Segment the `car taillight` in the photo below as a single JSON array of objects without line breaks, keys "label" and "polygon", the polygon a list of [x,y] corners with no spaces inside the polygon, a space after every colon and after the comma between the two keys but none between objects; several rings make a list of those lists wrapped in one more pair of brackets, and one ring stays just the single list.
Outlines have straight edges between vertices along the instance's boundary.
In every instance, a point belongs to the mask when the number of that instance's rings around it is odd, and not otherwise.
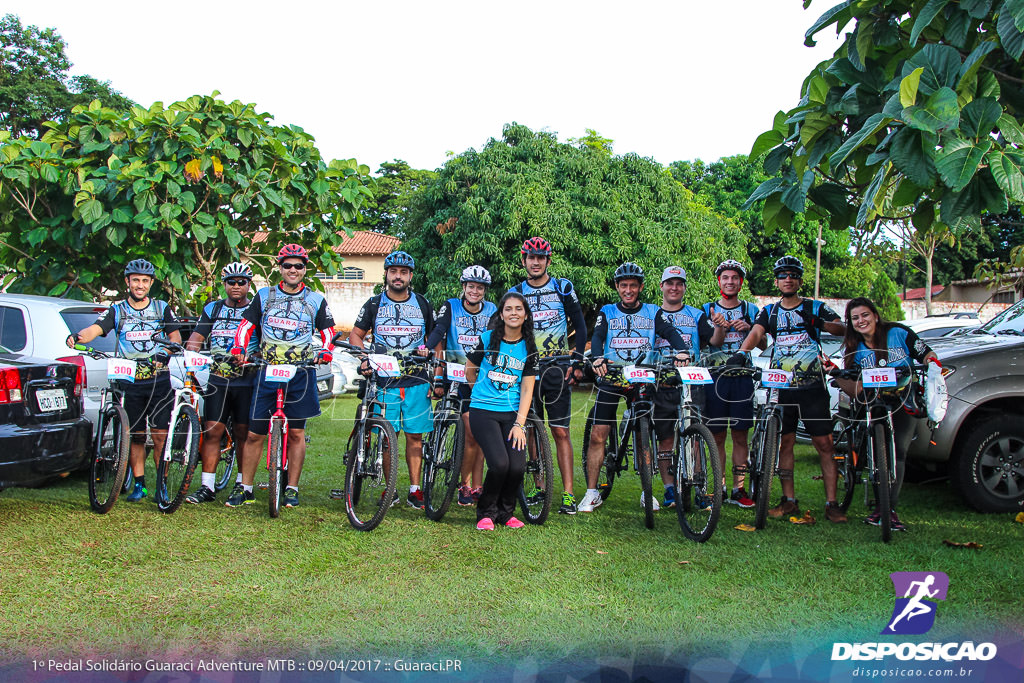
[{"label": "car taillight", "polygon": [[78,366],[75,383],[74,394],[80,397],[87,384],[87,376],[84,358],[82,355],[74,355],[76,356],[60,357],[55,360],[72,363]]},{"label": "car taillight", "polygon": [[22,401],[22,390],[20,372],[17,368],[4,368],[0,370],[0,404],[19,403]]}]

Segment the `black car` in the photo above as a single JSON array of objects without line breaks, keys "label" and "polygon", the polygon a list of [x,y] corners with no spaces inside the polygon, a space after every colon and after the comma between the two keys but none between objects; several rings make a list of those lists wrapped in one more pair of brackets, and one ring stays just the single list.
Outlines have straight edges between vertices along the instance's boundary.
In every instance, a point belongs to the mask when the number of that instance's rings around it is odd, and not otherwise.
[{"label": "black car", "polygon": [[83,415],[82,393],[85,377],[80,366],[10,353],[7,349],[0,347],[0,489],[16,486],[34,486],[88,465],[91,425]]}]

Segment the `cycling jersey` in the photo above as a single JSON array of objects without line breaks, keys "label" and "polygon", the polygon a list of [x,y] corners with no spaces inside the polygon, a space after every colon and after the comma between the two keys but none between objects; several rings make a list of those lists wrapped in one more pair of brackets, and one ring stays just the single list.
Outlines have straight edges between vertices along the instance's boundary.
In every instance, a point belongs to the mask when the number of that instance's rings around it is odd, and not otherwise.
[{"label": "cycling jersey", "polygon": [[679,311],[670,311],[661,308],[662,315],[679,333],[685,344],[682,348],[674,349],[670,346],[669,341],[660,337],[655,340],[655,349],[665,357],[673,356],[680,351],[687,351],[691,358],[691,364],[697,364],[701,356],[701,348],[707,347],[714,330],[708,318],[702,310],[685,304]]},{"label": "cycling jersey", "polygon": [[488,330],[481,335],[478,344],[468,355],[468,360],[479,368],[476,381],[472,389],[470,409],[480,409],[498,412],[518,412],[521,395],[522,377],[536,374],[536,357],[527,355],[525,339],[510,344],[502,340],[496,358],[491,358],[493,354],[486,351],[491,336],[494,331]]},{"label": "cycling jersey", "polygon": [[[112,305],[98,317],[95,323],[102,329],[102,335],[106,336],[111,330],[116,330],[116,355],[138,361],[149,361],[163,349],[152,340],[153,335],[164,335],[179,330],[177,320],[166,302],[151,299],[143,309],[135,309],[126,299]],[[151,379],[159,372],[166,371],[166,367],[158,368],[147,362],[140,362],[136,368],[135,380]]]},{"label": "cycling jersey", "polygon": [[[228,356],[233,345],[236,333],[248,304],[237,307],[230,305],[228,298],[206,304],[203,310],[194,332],[205,338],[210,354]],[[227,360],[215,360],[210,372],[212,377],[231,379],[235,384],[244,378],[247,384],[249,379],[244,377],[244,369]],[[258,342],[254,335],[245,351],[246,355],[253,355],[258,349]]]},{"label": "cycling jersey", "polygon": [[685,342],[677,330],[665,318],[663,309],[653,304],[639,304],[636,308],[626,309],[622,303],[606,305],[600,309],[591,342],[592,353],[600,349],[600,356],[611,362],[631,364],[654,361],[656,339],[660,337],[668,341],[669,349],[680,351],[687,348]]},{"label": "cycling jersey", "polygon": [[799,373],[810,372],[806,377],[794,376],[791,386],[796,387],[800,386],[807,387],[823,384],[819,355],[819,331],[812,327],[808,327],[801,314],[817,316],[826,322],[839,321],[839,316],[823,302],[805,298],[797,307],[790,309],[782,307],[780,303],[767,304],[754,321],[775,338],[769,367]]},{"label": "cycling jersey", "polygon": [[328,351],[333,349],[334,321],[325,298],[302,284],[296,293],[287,293],[279,286],[261,288],[249,306],[244,312],[235,334],[234,346],[247,349],[255,331],[260,332],[259,353],[269,363],[286,363],[293,360],[311,360],[319,346]]},{"label": "cycling jersey", "polygon": [[[709,351],[704,360],[705,365],[711,367],[725,364],[729,357],[739,349],[749,332],[729,328],[725,334],[725,338],[721,346],[710,346]],[[723,316],[727,321],[738,320],[743,320],[752,326],[758,315],[759,309],[754,303],[740,300],[737,306],[730,308],[724,307],[717,301],[705,303],[702,309],[709,319],[714,312]]]},{"label": "cycling jersey", "polygon": [[[367,301],[358,314],[354,327],[373,334],[373,352],[378,353],[390,353],[396,351],[412,351],[424,344],[434,325],[432,309],[428,301],[416,292],[410,292],[409,298],[404,301],[393,301],[385,291]],[[426,379],[426,366],[409,364],[406,368],[407,375],[396,378],[381,378],[380,385],[384,387],[408,387],[423,383]]]},{"label": "cycling jersey", "polygon": [[525,281],[513,287],[510,291],[519,293],[525,298],[532,314],[538,351],[542,357],[565,354],[568,350],[568,324],[571,323],[575,334],[575,350],[581,358],[586,348],[586,324],[578,298],[571,282],[561,278],[549,277],[548,281],[540,287],[534,287]]},{"label": "cycling jersey", "polygon": [[[864,369],[879,367],[879,355],[884,356],[885,366],[909,368],[914,362],[923,363],[927,354],[931,352],[930,348],[913,330],[899,323],[891,323],[886,335],[886,348],[877,350],[868,348],[863,341],[859,342],[854,355],[854,363]],[[900,386],[904,386],[910,382],[911,376],[900,378]]]},{"label": "cycling jersey", "polygon": [[470,313],[466,310],[464,300],[460,298],[447,299],[438,313],[434,327],[426,342],[426,346],[432,350],[443,338],[446,343],[445,359],[456,363],[465,364],[467,355],[477,346],[481,335],[486,329],[491,318],[497,309],[494,303],[486,301],[481,302],[480,310],[476,313]]}]

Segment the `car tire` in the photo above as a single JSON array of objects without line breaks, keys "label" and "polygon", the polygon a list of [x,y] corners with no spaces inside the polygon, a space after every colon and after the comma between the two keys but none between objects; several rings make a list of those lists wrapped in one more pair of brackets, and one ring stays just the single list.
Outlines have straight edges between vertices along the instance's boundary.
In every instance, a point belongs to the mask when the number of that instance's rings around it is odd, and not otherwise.
[{"label": "car tire", "polygon": [[982,512],[1018,512],[1024,509],[1024,425],[1018,416],[996,415],[969,426],[970,432],[964,441],[957,458],[952,464],[951,479],[955,488],[969,505]]}]

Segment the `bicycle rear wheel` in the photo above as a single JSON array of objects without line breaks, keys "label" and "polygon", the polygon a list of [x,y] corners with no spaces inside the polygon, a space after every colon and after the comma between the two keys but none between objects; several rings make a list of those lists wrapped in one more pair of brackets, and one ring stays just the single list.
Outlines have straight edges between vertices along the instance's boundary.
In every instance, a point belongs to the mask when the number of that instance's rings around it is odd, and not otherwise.
[{"label": "bicycle rear wheel", "polygon": [[[397,436],[390,422],[380,417],[374,416],[365,419],[359,439],[353,440],[353,445],[346,457],[345,490],[346,513],[352,526],[359,531],[369,531],[377,527],[390,507],[395,494],[398,467],[397,446]],[[385,459],[389,462],[388,475],[385,477]],[[361,445],[363,459],[358,458]],[[361,429],[357,422],[356,429]]]},{"label": "bicycle rear wheel", "polygon": [[764,528],[766,522],[771,490],[778,458],[779,442],[779,417],[775,414],[771,414],[766,418],[764,430],[761,436],[757,457],[758,465],[756,484],[755,505],[755,528],[760,530]]},{"label": "bicycle rear wheel", "polygon": [[464,426],[461,415],[448,414],[435,427],[431,437],[429,451],[424,456],[421,487],[424,491],[424,510],[427,517],[435,521],[440,521],[448,510],[459,482],[464,452]]},{"label": "bicycle rear wheel", "polygon": [[[191,480],[198,458],[198,450],[201,427],[198,414],[191,405],[182,404],[168,434],[164,453],[160,454],[157,470],[156,498],[158,509],[165,513],[173,513],[180,505],[188,491]],[[169,460],[165,457],[168,447],[170,455]]]},{"label": "bicycle rear wheel", "polygon": [[91,507],[96,513],[106,513],[111,509],[122,489],[129,458],[129,436],[128,418],[122,406],[114,403],[105,407],[99,414],[96,427],[96,439],[90,471],[89,484],[89,494]]},{"label": "bicycle rear wheel", "polygon": [[853,499],[859,474],[857,466],[857,454],[851,442],[852,431],[846,428],[846,421],[836,416],[832,423],[832,431],[834,450],[834,458],[837,470],[837,489],[839,496],[838,504],[842,511],[847,511]]},{"label": "bicycle rear wheel", "polygon": [[[615,459],[618,448],[618,433],[616,428],[612,427],[609,432],[604,445],[604,461],[599,471],[596,488],[600,493],[602,500],[607,500],[619,471]],[[585,479],[588,469],[588,454],[592,429],[594,425],[596,406],[592,406],[585,423],[582,446],[582,466]]]},{"label": "bicycle rear wheel", "polygon": [[722,473],[720,457],[713,436],[708,428],[700,423],[685,429],[679,436],[679,446],[675,455],[676,465],[677,514],[682,531],[687,538],[702,543],[708,540],[715,531],[722,508]]},{"label": "bicycle rear wheel", "polygon": [[635,435],[635,463],[640,476],[643,497],[644,521],[646,528],[650,529],[654,528],[653,468],[657,458],[657,444],[649,422],[645,419],[638,417]]},{"label": "bicycle rear wheel", "polygon": [[531,413],[526,422],[527,448],[525,452],[526,465],[522,487],[519,492],[520,505],[526,522],[533,524],[544,524],[550,511],[553,487],[553,469],[550,442],[542,421]]},{"label": "bicycle rear wheel", "polygon": [[876,497],[880,518],[882,541],[888,543],[891,539],[892,530],[891,523],[892,519],[891,484],[894,479],[892,434],[887,421],[878,421],[871,427],[871,445],[875,475],[875,482],[877,490]]},{"label": "bicycle rear wheel", "polygon": [[272,518],[279,517],[282,492],[282,465],[284,457],[284,450],[287,446],[285,436],[283,419],[272,417],[269,431],[268,442],[268,491],[269,513]]},{"label": "bicycle rear wheel", "polygon": [[215,491],[219,492],[225,488],[230,484],[236,461],[237,450],[241,446],[235,442],[233,433],[234,429],[233,420],[229,417],[225,425],[225,432],[221,439],[220,458],[216,470]]}]

